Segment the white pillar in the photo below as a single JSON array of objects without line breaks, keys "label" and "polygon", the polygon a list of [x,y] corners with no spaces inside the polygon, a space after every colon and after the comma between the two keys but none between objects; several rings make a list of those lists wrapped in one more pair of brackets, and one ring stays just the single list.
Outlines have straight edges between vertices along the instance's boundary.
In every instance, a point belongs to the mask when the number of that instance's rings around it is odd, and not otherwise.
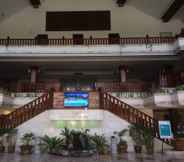
[{"label": "white pillar", "polygon": [[120,72],[121,78],[121,82],[126,82],[126,71],[123,69],[122,68]]},{"label": "white pillar", "polygon": [[31,67],[30,70],[31,75],[30,73],[31,77],[30,75],[30,82],[32,83],[36,83],[37,82],[37,78],[38,68],[36,67]]},{"label": "white pillar", "polygon": [[127,80],[127,67],[123,66],[120,66],[120,81],[122,82],[126,82]]}]

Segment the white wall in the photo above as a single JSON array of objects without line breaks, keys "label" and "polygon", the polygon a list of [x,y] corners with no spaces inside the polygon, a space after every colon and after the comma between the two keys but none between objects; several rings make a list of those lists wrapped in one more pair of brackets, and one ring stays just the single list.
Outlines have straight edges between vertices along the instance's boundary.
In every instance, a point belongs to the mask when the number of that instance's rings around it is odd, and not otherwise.
[{"label": "white wall", "polygon": [[[42,4],[39,9],[35,9],[30,5],[28,1],[22,0],[8,0],[0,2],[0,32],[0,37],[5,37],[8,35],[11,37],[33,37],[40,33],[45,33],[45,11],[72,11],[101,10],[111,10],[111,17],[112,31],[94,31],[84,32],[80,31],[79,33],[85,33],[85,36],[89,36],[92,35],[100,37],[106,36],[110,32],[117,32],[124,36],[131,35],[135,36],[148,34],[152,35],[156,35],[160,32],[180,32],[180,30],[183,26],[183,22],[178,19],[173,19],[168,23],[164,23],[159,19],[168,6],[168,0],[160,2],[154,3],[157,0],[151,0],[142,2],[142,0],[138,2],[137,0],[128,2],[124,7],[120,8],[116,6],[115,0],[77,0],[42,0]],[[73,33],[79,32],[75,31],[73,32],[47,32],[49,35],[49,37],[60,37],[64,35],[70,38]]]},{"label": "white wall", "polygon": [[15,107],[19,107],[24,105],[34,100],[35,99],[37,98],[35,97],[17,97],[13,98],[13,104]]},{"label": "white wall", "polygon": [[0,106],[4,105],[11,106],[13,103],[13,98],[10,96],[6,95],[2,93],[0,93]]},{"label": "white wall", "polygon": [[184,91],[178,91],[177,94],[178,104],[182,106],[184,106]]}]

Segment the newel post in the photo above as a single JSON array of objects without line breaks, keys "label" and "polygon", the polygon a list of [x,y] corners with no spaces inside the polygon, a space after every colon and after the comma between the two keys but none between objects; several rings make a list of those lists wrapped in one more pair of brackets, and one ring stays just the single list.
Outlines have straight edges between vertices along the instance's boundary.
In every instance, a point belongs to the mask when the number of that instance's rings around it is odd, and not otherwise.
[{"label": "newel post", "polygon": [[101,88],[99,88],[99,107],[100,109],[104,109],[104,96],[103,89]]},{"label": "newel post", "polygon": [[54,104],[54,90],[52,88],[49,92],[49,109],[52,109]]}]

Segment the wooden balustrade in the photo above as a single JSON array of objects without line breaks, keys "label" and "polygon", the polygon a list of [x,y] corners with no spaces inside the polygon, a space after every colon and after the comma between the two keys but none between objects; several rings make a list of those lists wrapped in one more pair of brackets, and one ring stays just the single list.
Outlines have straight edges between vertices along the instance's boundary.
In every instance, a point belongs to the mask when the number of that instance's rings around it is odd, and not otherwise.
[{"label": "wooden balustrade", "polygon": [[28,83],[24,82],[26,83],[18,83],[16,87],[16,90],[14,91],[19,92],[43,92],[47,89],[45,89],[45,84],[43,83]]},{"label": "wooden balustrade", "polygon": [[154,137],[170,145],[172,145],[172,140],[165,140],[160,138],[158,126],[158,121],[141,111],[125,103],[117,98],[106,92],[102,92],[101,90],[100,95],[100,107],[105,110],[107,110],[109,111],[132,124],[137,124],[135,123],[141,124],[146,128],[152,129],[154,133]]},{"label": "wooden balustrade", "polygon": [[124,83],[120,82],[106,82],[108,83],[101,82],[97,82],[96,85],[97,88],[101,88],[106,92],[150,92],[151,90],[151,84],[146,83],[142,82],[128,82]]},{"label": "wooden balustrade", "polygon": [[0,128],[14,128],[18,126],[26,121],[43,112],[46,110],[53,108],[53,92],[48,92],[50,93],[45,93],[41,96],[27,104],[19,108],[7,115],[0,115]]},{"label": "wooden balustrade", "polygon": [[[40,44],[39,39],[9,39],[11,38],[5,39],[0,39],[0,45],[5,46],[30,46],[43,45],[56,46],[73,45],[75,44],[73,39],[66,38],[62,37],[64,38],[56,39],[52,39],[40,40],[42,41],[46,41],[42,44]],[[177,39],[174,37],[128,37],[126,38],[119,38],[119,40],[117,44],[123,45],[130,44],[161,44],[168,43],[166,44],[175,43],[173,42]],[[111,42],[109,38],[95,38],[89,37],[91,38],[87,38],[83,39],[83,45],[106,45],[111,44]]]}]

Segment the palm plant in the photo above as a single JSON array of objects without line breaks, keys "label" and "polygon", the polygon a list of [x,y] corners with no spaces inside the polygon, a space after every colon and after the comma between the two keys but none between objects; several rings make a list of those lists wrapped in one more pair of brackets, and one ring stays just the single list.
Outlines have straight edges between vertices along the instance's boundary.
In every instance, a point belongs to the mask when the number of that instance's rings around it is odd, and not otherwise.
[{"label": "palm plant", "polygon": [[63,128],[65,129],[61,131],[60,136],[61,134],[64,138],[64,144],[66,149],[69,149],[70,145],[72,141],[72,135],[71,131],[67,128]]},{"label": "palm plant", "polygon": [[129,128],[130,135],[135,144],[134,147],[135,152],[137,153],[141,153],[142,151],[142,145],[144,144],[143,133],[143,129],[144,129],[142,125],[140,124],[132,124]]},{"label": "palm plant", "polygon": [[4,152],[5,151],[5,147],[3,143],[3,136],[6,134],[8,134],[8,138],[9,137],[18,130],[10,128],[0,128],[0,152]]},{"label": "palm plant", "polygon": [[46,136],[39,138],[41,139],[41,143],[43,151],[46,151],[50,153],[58,153],[64,146],[64,139],[63,139],[59,137],[49,137],[48,135],[44,135]]},{"label": "palm plant", "polygon": [[119,154],[127,152],[128,144],[127,146],[127,141],[123,139],[123,135],[124,137],[128,131],[128,129],[124,129],[119,132],[114,132],[114,134],[117,134],[119,138],[119,142],[117,146],[117,149]]},{"label": "palm plant", "polygon": [[15,152],[16,140],[17,129],[9,129],[7,137],[8,145],[8,153],[14,153]]},{"label": "palm plant", "polygon": [[35,139],[35,135],[32,133],[25,133],[21,139],[22,141],[22,145],[20,147],[22,155],[23,154],[31,154],[33,151],[34,145],[33,147],[33,142]]},{"label": "palm plant", "polygon": [[103,154],[107,153],[109,145],[108,147],[108,144],[106,138],[105,139],[104,135],[100,135],[94,134],[96,135],[92,136],[92,139],[95,145],[96,149],[99,154]]},{"label": "palm plant", "polygon": [[92,136],[88,134],[89,130],[90,129],[85,129],[82,133],[81,131],[80,140],[82,147],[83,150],[94,150],[95,146],[95,145],[92,139]]},{"label": "palm plant", "polygon": [[30,146],[28,145],[32,145],[32,143],[35,138],[34,134],[32,133],[28,133],[24,134],[22,138],[21,137],[23,145]]},{"label": "palm plant", "polygon": [[4,134],[5,134],[10,130],[6,128],[0,128],[0,152],[4,152],[5,151],[5,147],[3,143],[3,141],[4,137],[3,139]]},{"label": "palm plant", "polygon": [[152,154],[153,153],[154,145],[154,133],[152,129],[150,128],[145,128],[144,126],[143,131],[143,138],[144,144],[146,148],[148,154]]}]

